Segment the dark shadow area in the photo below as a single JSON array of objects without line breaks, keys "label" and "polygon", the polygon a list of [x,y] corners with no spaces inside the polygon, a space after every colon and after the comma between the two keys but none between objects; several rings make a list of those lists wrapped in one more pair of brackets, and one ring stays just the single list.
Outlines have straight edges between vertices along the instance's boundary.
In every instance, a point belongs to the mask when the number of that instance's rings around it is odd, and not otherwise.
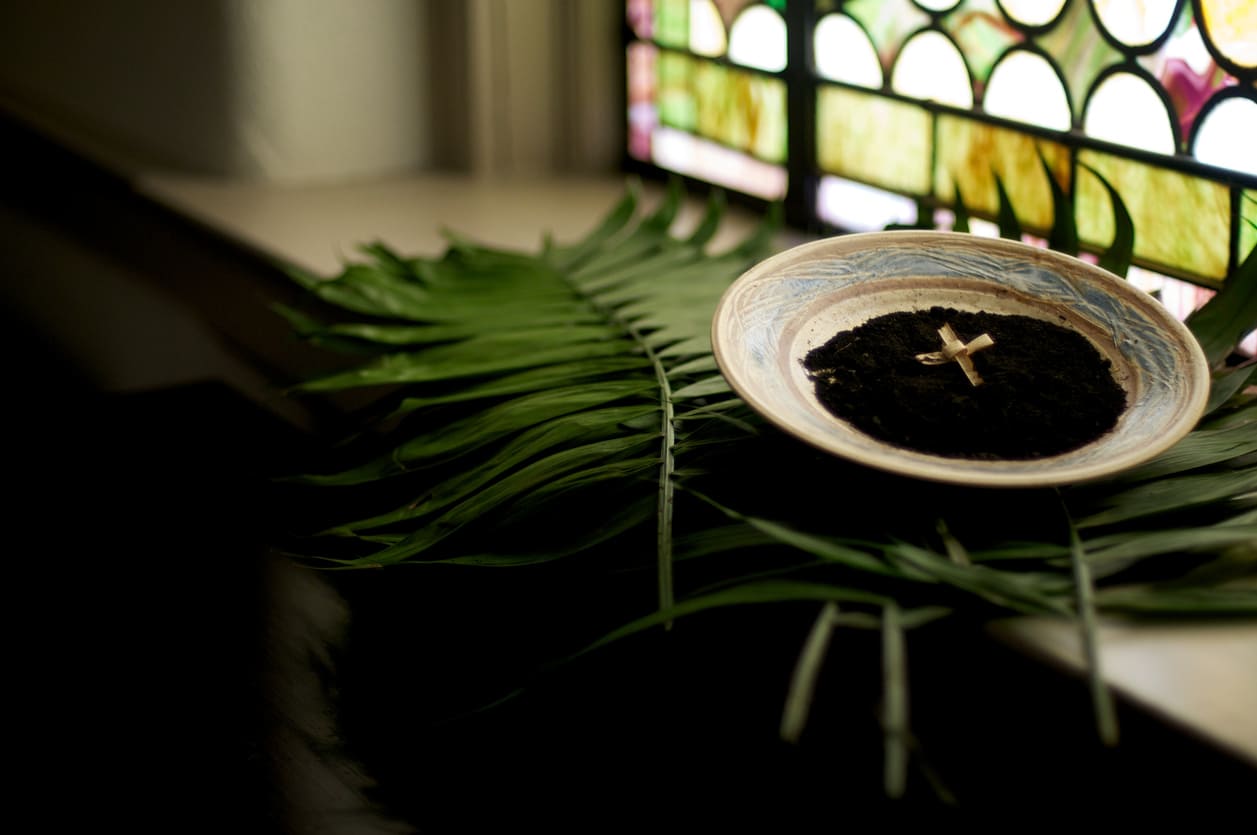
[{"label": "dark shadow area", "polygon": [[[537,829],[549,832],[807,832],[876,819],[878,826],[943,818],[1003,822],[1091,816],[1130,822],[1201,811],[1220,818],[1247,811],[1255,770],[1126,702],[1118,703],[1123,743],[1111,752],[1098,746],[1085,683],[985,638],[981,623],[941,623],[910,634],[908,648],[913,749],[904,801],[882,795],[881,650],[877,633],[841,632],[832,646],[808,729],[797,747],[780,742],[776,729],[791,669],[816,612],[814,606],[756,607],[694,616],[670,631],[652,630],[558,667],[547,666],[641,612],[654,600],[652,577],[565,566],[508,572],[406,567],[382,571],[336,572],[297,568],[277,546],[323,517],[326,501],[272,480],[322,459],[342,411],[336,403],[310,403],[310,429],[287,422],[222,379],[196,376],[149,388],[105,391],[79,355],[19,309],[6,305],[0,324],[10,383],[3,426],[9,449],[8,585],[16,646],[21,797],[42,828],[83,830],[109,823],[129,833],[466,833]],[[63,169],[64,205],[39,196],[38,179],[11,180],[3,195],[12,212],[152,281],[152,292],[172,293],[231,348],[227,355],[273,380],[290,379],[328,359],[289,342],[284,325],[267,316],[264,301],[286,293],[271,267],[131,197],[121,184],[86,169]],[[469,712],[523,687],[493,709]],[[139,338],[104,330],[102,340]]]}]

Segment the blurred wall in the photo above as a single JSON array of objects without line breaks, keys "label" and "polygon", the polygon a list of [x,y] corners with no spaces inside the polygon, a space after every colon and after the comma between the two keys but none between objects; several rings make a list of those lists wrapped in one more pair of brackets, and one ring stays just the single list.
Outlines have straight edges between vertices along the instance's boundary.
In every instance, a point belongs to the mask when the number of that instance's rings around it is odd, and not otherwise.
[{"label": "blurred wall", "polygon": [[492,176],[577,171],[612,171],[619,163],[620,85],[619,29],[622,4],[614,0],[111,0],[103,4],[76,0],[7,0],[0,12],[0,106],[117,168],[166,170],[288,183],[343,181],[434,169],[463,170]]}]

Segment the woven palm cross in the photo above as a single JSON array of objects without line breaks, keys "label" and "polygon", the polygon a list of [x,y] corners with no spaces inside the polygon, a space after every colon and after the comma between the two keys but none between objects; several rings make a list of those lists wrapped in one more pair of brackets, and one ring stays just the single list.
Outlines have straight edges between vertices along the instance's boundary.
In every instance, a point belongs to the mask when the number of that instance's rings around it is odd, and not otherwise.
[{"label": "woven palm cross", "polygon": [[914,357],[923,364],[936,365],[954,361],[959,364],[972,386],[982,385],[983,380],[974,367],[971,355],[994,344],[994,339],[985,333],[967,343],[960,340],[950,324],[944,324],[938,331],[943,343],[943,348],[939,351],[918,354]]}]

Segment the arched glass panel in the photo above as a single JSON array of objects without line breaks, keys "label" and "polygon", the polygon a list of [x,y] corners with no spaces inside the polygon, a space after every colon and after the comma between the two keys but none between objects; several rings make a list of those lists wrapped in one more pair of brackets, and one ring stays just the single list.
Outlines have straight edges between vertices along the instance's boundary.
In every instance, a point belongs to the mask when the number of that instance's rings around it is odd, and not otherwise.
[{"label": "arched glass panel", "polygon": [[999,5],[1007,16],[1014,21],[1028,27],[1042,27],[1056,20],[1066,4],[1067,0],[999,0]]},{"label": "arched glass panel", "polygon": [[1051,63],[1041,55],[1024,49],[1017,49],[1009,52],[996,64],[985,92],[983,107],[988,114],[1060,131],[1069,131],[1071,124],[1071,111],[1062,80]]},{"label": "arched glass panel", "polygon": [[948,11],[954,8],[959,4],[959,0],[914,0],[916,4],[928,11],[939,13]]},{"label": "arched glass panel", "polygon": [[1241,96],[1224,96],[1211,103],[1202,117],[1193,141],[1192,153],[1195,158],[1205,163],[1257,176],[1257,100]]},{"label": "arched glass panel", "polygon": [[1163,101],[1149,82],[1134,73],[1122,71],[1113,73],[1102,79],[1089,97],[1082,127],[1088,136],[1105,141],[1162,154],[1172,154],[1176,151],[1173,127]]},{"label": "arched glass panel", "polygon": [[823,17],[816,26],[814,37],[814,56],[817,73],[822,77],[872,89],[880,88],[883,83],[883,73],[875,48],[862,28],[850,17],[840,14],[830,14]]},{"label": "arched glass panel", "polygon": [[922,100],[928,100],[967,109],[973,106],[973,92],[968,69],[963,58],[953,42],[940,32],[933,30],[924,30],[911,38],[904,46],[895,64],[891,80],[892,89],[901,94]]},{"label": "arched glass panel", "polygon": [[720,57],[725,54],[727,47],[727,37],[724,23],[714,0],[691,0],[689,20],[689,47],[691,52],[707,57]]},{"label": "arched glass panel", "polygon": [[1098,22],[1113,39],[1128,47],[1141,48],[1153,43],[1164,35],[1174,19],[1180,0],[1090,0]]},{"label": "arched glass panel", "polygon": [[730,30],[728,52],[729,59],[738,64],[771,72],[779,72],[787,67],[787,33],[785,20],[776,10],[764,5],[749,6],[738,15]]}]

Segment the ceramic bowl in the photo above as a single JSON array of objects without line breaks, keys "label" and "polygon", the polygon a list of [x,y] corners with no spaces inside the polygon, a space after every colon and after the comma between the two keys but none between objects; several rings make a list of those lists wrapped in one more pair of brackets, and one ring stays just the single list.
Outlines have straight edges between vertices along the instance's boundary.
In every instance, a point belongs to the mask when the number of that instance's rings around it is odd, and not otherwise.
[{"label": "ceramic bowl", "polygon": [[[1089,481],[1133,467],[1168,449],[1192,429],[1204,411],[1210,380],[1206,358],[1189,330],[1152,297],[1109,272],[1078,258],[1015,241],[940,231],[889,231],[842,235],[799,245],[760,262],[741,276],[724,292],[713,318],[712,339],[716,361],[732,389],[752,407],[783,430],[823,450],[872,467],[916,478],[977,486],[1034,487]],[[836,333],[890,312],[928,309],[936,305],[971,311],[1025,315],[1047,320],[1083,334],[1111,364],[1115,379],[1127,394],[1127,407],[1112,430],[1085,446],[1055,456],[1030,460],[986,460],[945,457],[898,447],[865,434],[829,412],[816,397],[801,359]]]}]

